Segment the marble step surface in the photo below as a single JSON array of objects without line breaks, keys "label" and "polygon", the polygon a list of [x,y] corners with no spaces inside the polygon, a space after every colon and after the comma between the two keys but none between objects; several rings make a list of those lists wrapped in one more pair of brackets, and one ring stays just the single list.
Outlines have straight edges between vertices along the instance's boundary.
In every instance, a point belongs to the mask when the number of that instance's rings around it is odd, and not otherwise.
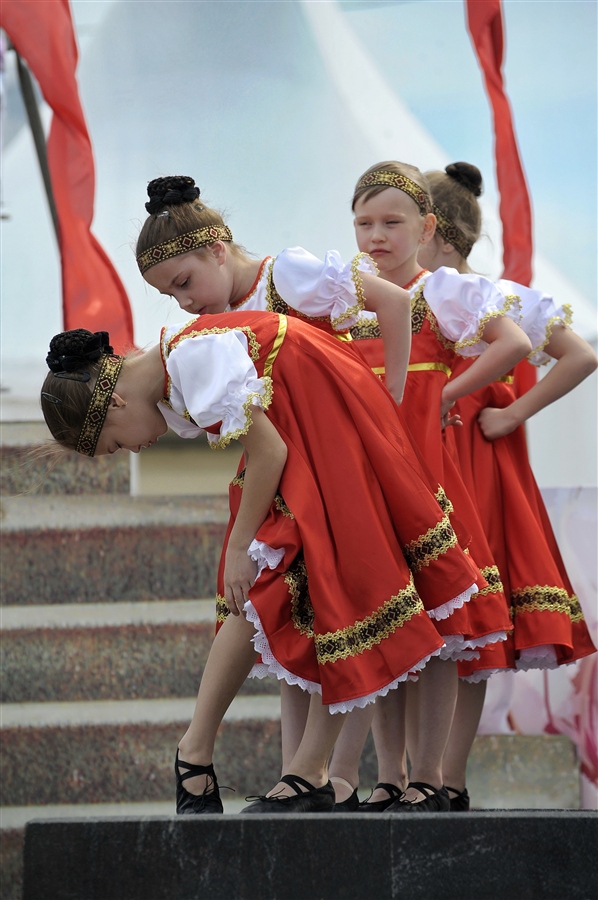
[{"label": "marble step surface", "polygon": [[3,497],[3,553],[6,564],[2,566],[0,586],[2,605],[29,605],[143,601],[170,598],[188,599],[215,595],[217,568],[228,519],[228,504],[226,496],[188,497],[127,497],[119,495],[54,496]]},{"label": "marble step surface", "polygon": [[50,452],[56,449],[46,425],[41,422],[3,422],[0,428],[0,491],[1,495],[110,494],[129,494],[131,487],[130,459],[128,454],[119,454],[91,459],[75,453]]},{"label": "marble step surface", "polygon": [[[0,689],[0,700],[3,704],[107,700],[127,700],[190,696],[196,693],[215,632],[215,601],[206,599],[119,603],[5,607],[2,611],[2,651]],[[276,679],[249,679],[243,687],[241,693],[279,693]]]}]

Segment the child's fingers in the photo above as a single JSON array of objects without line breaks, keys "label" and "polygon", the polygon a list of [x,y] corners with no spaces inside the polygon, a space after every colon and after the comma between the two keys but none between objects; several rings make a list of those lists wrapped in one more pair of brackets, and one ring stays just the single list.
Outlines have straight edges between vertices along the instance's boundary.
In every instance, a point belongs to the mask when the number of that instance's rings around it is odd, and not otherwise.
[{"label": "child's fingers", "polygon": [[242,610],[243,606],[242,591],[241,594],[241,602],[239,603],[235,594],[235,590],[232,585],[225,585],[225,600],[230,611],[234,616],[238,616]]}]

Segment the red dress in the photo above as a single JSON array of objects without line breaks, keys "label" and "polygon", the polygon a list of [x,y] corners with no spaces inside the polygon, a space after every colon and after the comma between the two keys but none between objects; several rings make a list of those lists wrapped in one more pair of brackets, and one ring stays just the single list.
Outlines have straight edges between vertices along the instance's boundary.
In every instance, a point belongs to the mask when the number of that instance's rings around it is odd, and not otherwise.
[{"label": "red dress", "polygon": [[[393,399],[360,359],[347,353],[339,341],[297,319],[269,313],[243,312],[206,316],[163,332],[162,349],[167,375],[163,415],[180,436],[193,437],[208,429],[212,443],[220,446],[248,430],[252,404],[264,408],[289,450],[277,497],[250,550],[261,570],[245,609],[257,628],[256,649],[263,655],[257,675],[268,672],[311,691],[319,691],[333,713],[364,705],[422,667],[444,645],[434,621],[426,611],[469,599],[480,573],[459,545],[449,520],[429,489],[416,456],[398,420]],[[231,483],[231,526],[242,496],[242,475]]]},{"label": "red dress", "polygon": [[[496,382],[458,401],[458,411],[464,425],[449,436],[451,444],[455,449],[463,478],[475,499],[491,548],[499,566],[515,630],[506,644],[482,651],[480,659],[460,665],[460,674],[474,682],[502,669],[550,668],[582,658],[595,650],[577,597],[568,578],[547,513],[530,465],[523,426],[495,441],[485,440],[477,421],[480,411],[486,407],[504,408],[516,400],[509,376],[506,381]],[[463,360],[454,375],[470,363]]]},{"label": "red dress", "polygon": [[[444,337],[435,316],[424,298],[425,271],[406,287],[412,294],[412,340],[408,374],[400,412],[427,465],[450,499],[453,523],[460,537],[464,528],[470,536],[468,549],[487,582],[487,586],[471,598],[470,602],[447,621],[438,623],[448,643],[454,630],[465,632],[464,647],[477,648],[477,652],[461,653],[459,659],[475,659],[482,647],[502,643],[507,633],[512,629],[497,563],[491,551],[473,501],[453,459],[444,444],[440,418],[441,395],[448,378],[460,359],[451,341]],[[353,348],[360,352],[375,373],[384,379],[384,350],[376,318],[364,316],[351,330]],[[468,626],[464,627],[463,617],[467,617]]]}]

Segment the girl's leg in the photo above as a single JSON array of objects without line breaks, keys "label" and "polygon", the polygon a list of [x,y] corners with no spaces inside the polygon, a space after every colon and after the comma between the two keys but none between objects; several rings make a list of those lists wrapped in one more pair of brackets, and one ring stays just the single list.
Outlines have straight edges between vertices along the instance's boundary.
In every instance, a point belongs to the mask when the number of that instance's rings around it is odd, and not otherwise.
[{"label": "girl's leg", "polygon": [[409,760],[415,759],[417,755],[419,724],[419,681],[406,683],[406,695],[405,728],[406,735],[407,753]]},{"label": "girl's leg", "polygon": [[[376,702],[372,728],[378,763],[378,782],[396,785],[401,790],[406,786],[407,778],[405,747],[405,708],[407,684],[400,684],[396,690],[392,690],[384,697],[379,697]],[[375,790],[369,799],[370,803],[389,800],[389,795],[385,789],[380,788]]]},{"label": "girl's leg", "polygon": [[[417,742],[417,752],[411,762],[410,782],[424,782],[440,790],[443,784],[443,759],[454,715],[458,688],[457,666],[455,662],[441,660],[436,657],[431,659],[419,675],[419,722]],[[424,794],[415,788],[408,788],[406,795],[407,800],[416,802],[424,799]]]},{"label": "girl's leg", "polygon": [[[361,756],[371,725],[374,714],[375,704],[369,704],[364,709],[356,708],[345,716],[345,722],[335,745],[333,754],[329,769],[331,781],[336,777],[350,783],[353,789],[357,789],[359,782],[359,764]],[[350,797],[353,792],[341,781],[334,784],[337,803],[341,803]]]},{"label": "girl's leg", "polygon": [[[311,694],[307,722],[301,742],[296,752],[284,774],[291,774],[302,777],[316,788],[324,786],[328,780],[328,761],[344,722],[344,714],[330,714],[327,706],[323,705],[319,694]],[[279,782],[268,794],[295,796],[296,792],[287,784]]]},{"label": "girl's leg", "polygon": [[[236,616],[229,615],[217,634],[211,648],[201,681],[193,717],[189,727],[179,744],[180,759],[196,765],[209,765],[212,761],[216,733],[226,711],[245,680],[257,658],[257,654],[251,641],[255,631],[244,615]],[[206,786],[206,775],[199,775],[185,781],[185,789],[192,794],[202,794]],[[182,773],[188,770],[181,766]]]},{"label": "girl's leg", "polygon": [[281,727],[282,749],[282,773],[290,771],[289,766],[299,747],[305,730],[310,704],[310,695],[297,685],[289,685],[286,681],[281,681]]},{"label": "girl's leg", "polygon": [[445,784],[456,791],[462,792],[466,785],[466,770],[467,760],[476,735],[482,712],[486,693],[486,679],[474,684],[459,679],[457,700],[453,722],[443,760],[443,775]]}]

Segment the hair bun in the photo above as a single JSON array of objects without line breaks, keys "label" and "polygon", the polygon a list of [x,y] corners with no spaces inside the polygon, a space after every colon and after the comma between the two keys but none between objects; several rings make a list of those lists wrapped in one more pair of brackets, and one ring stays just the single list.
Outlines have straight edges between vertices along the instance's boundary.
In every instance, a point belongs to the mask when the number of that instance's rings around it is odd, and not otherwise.
[{"label": "hair bun", "polygon": [[448,165],[445,169],[446,174],[462,185],[476,197],[481,196],[483,185],[483,180],[480,170],[474,165],[464,162],[457,162]]},{"label": "hair bun", "polygon": [[145,205],[147,212],[154,215],[166,206],[192,202],[200,196],[200,191],[191,177],[187,176],[170,176],[155,179],[149,182],[147,189],[149,200]]},{"label": "hair bun", "polygon": [[57,335],[51,340],[46,362],[50,370],[55,373],[64,372],[74,372],[89,365],[89,363],[96,362],[104,355],[111,355],[115,352],[109,344],[109,332],[98,332],[92,333],[85,329],[75,329]]}]

